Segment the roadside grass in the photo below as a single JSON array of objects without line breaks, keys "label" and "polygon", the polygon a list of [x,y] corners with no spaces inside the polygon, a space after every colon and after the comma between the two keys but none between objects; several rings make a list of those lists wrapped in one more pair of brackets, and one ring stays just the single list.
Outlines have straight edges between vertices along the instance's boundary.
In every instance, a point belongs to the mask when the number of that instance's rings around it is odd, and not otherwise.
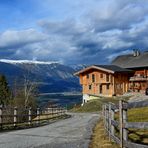
[{"label": "roadside grass", "polygon": [[[96,125],[93,131],[92,141],[90,145],[90,148],[114,148],[119,147],[111,141],[110,143],[105,133],[103,125],[103,121],[101,119]],[[83,106],[74,107],[71,111],[76,112],[98,112],[102,110],[102,105],[105,103],[111,102],[117,104],[118,104],[120,99],[123,99],[127,101],[130,97],[129,96],[127,97],[116,97],[108,98],[100,97],[99,99],[93,100],[88,102]],[[148,107],[144,107],[140,108],[133,108],[128,110],[128,122],[148,122]],[[148,145],[148,130],[146,129],[129,129],[129,140],[133,141],[134,142]],[[115,120],[119,120],[119,116],[118,112],[115,116]]]},{"label": "roadside grass", "polygon": [[116,144],[112,142],[110,142],[108,136],[106,135],[104,127],[103,122],[101,119],[99,122],[95,127],[93,131],[92,140],[90,144],[89,148],[119,148],[119,145]]}]

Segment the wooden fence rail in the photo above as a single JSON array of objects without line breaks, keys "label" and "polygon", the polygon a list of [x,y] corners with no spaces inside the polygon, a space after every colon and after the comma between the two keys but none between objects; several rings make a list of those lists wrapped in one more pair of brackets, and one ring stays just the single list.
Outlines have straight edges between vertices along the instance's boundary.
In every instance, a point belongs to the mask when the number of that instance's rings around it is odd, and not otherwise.
[{"label": "wooden fence rail", "polygon": [[[129,103],[125,101],[121,100],[119,101],[119,105],[115,105],[112,103],[110,103],[103,105],[102,114],[103,115],[104,127],[105,128],[107,133],[109,137],[109,140],[113,140],[115,142],[120,145],[121,148],[125,147],[130,148],[148,148],[148,146],[146,145],[134,143],[129,141],[128,138],[128,130],[129,128],[136,129],[148,129],[148,122],[128,122],[128,118],[127,113],[128,109],[134,108],[147,107],[148,107],[148,100],[147,102],[145,101]],[[116,121],[115,118],[115,113],[118,112],[119,112],[119,121]],[[117,129],[118,127],[119,131],[119,135],[115,134],[115,127]]]},{"label": "wooden fence rail", "polygon": [[16,107],[14,108],[4,108],[0,106],[0,130],[6,129],[5,128],[6,126],[13,127],[19,127],[21,125],[25,125],[29,126],[34,125],[38,125],[42,122],[40,121],[45,121],[51,119],[59,117],[66,115],[67,110],[64,108],[59,107],[57,108],[47,108],[43,110],[39,109],[41,108],[34,109],[30,108],[24,109],[25,108],[21,109]]}]

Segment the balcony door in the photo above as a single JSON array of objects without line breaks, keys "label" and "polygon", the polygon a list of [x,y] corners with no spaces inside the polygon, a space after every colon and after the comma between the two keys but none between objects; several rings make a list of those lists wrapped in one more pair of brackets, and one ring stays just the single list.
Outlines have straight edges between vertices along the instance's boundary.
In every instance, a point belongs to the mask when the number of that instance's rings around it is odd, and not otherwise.
[{"label": "balcony door", "polygon": [[102,84],[101,86],[100,84],[99,89],[100,94],[102,94]]}]

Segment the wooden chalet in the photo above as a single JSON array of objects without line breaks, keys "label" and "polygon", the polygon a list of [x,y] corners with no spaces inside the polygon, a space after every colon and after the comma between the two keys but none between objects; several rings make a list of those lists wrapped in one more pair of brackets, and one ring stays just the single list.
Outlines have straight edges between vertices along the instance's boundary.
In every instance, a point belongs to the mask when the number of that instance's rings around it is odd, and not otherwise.
[{"label": "wooden chalet", "polygon": [[148,88],[148,52],[145,52],[141,53],[137,50],[135,50],[133,54],[125,55],[123,55],[119,56],[112,61],[112,64],[119,66],[123,68],[129,69],[134,71],[134,73],[129,79],[130,83],[129,84],[129,88],[134,91],[143,92],[145,92],[146,88]]},{"label": "wooden chalet", "polygon": [[117,57],[112,61],[111,65],[93,65],[81,70],[74,74],[80,77],[80,83],[82,86],[83,99],[83,103],[87,102],[89,100],[96,98],[96,96],[108,96],[108,97],[116,95],[121,95],[128,91],[145,92],[145,91],[148,87],[148,52],[145,52],[141,53],[137,50],[134,50],[133,54],[123,55],[121,55]]},{"label": "wooden chalet", "polygon": [[108,97],[116,95],[121,95],[129,90],[129,78],[132,72],[133,71],[113,65],[93,65],[81,70],[74,74],[80,77],[80,83],[82,86],[83,100],[83,104],[89,100],[93,99],[97,96],[108,96]]}]

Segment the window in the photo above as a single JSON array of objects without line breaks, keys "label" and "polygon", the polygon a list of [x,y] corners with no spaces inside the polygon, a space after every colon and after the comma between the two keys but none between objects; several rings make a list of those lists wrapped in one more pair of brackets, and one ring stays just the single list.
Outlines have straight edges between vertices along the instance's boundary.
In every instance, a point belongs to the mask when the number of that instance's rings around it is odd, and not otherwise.
[{"label": "window", "polygon": [[101,72],[100,77],[101,78],[103,78],[103,74]]},{"label": "window", "polygon": [[96,75],[92,74],[92,82],[95,82],[95,76]]},{"label": "window", "polygon": [[106,89],[108,90],[109,89],[109,85],[106,85]]},{"label": "window", "polygon": [[89,79],[89,74],[86,75],[87,79]]},{"label": "window", "polygon": [[92,85],[89,85],[89,90],[93,89],[92,88]]},{"label": "window", "polygon": [[106,80],[108,83],[109,79],[109,74],[106,74]]},{"label": "window", "polygon": [[102,94],[102,85],[100,85],[100,94]]}]

